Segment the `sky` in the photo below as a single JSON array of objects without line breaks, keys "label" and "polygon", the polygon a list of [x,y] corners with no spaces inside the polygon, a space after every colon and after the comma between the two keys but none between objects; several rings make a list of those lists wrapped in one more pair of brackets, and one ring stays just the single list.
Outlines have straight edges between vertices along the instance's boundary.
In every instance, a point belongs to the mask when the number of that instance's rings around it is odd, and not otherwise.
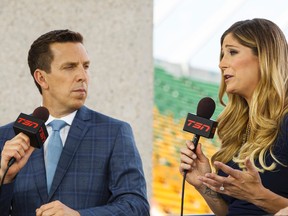
[{"label": "sky", "polygon": [[235,22],[241,20],[257,18],[265,18],[270,20],[277,24],[283,31],[288,39],[288,0],[154,0],[154,12],[153,23],[154,27],[153,46],[153,52],[154,58],[178,64],[188,64],[193,67],[207,70],[213,72],[220,72],[218,67],[220,48],[220,38],[223,32]]}]

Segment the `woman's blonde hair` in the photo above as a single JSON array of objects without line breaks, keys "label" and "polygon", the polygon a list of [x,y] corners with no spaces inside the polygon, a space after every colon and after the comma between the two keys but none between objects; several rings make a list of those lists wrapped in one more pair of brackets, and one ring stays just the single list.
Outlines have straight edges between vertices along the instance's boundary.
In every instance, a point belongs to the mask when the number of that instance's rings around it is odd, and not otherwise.
[{"label": "woman's blonde hair", "polygon": [[[273,154],[272,148],[280,127],[281,121],[288,110],[288,100],[287,95],[288,91],[287,80],[288,67],[287,50],[287,42],[283,33],[277,25],[270,21],[265,19],[255,18],[255,19],[236,22],[227,30],[223,34],[221,38],[221,48],[223,41],[227,34],[231,34],[239,43],[247,47],[251,48],[252,52],[258,57],[260,69],[260,80],[254,91],[249,107],[245,99],[239,95],[226,93],[226,85],[222,76],[219,92],[219,97],[221,104],[225,106],[223,111],[218,118],[218,128],[217,133],[221,141],[221,148],[212,158],[212,162],[219,161],[226,163],[231,160],[239,164],[240,168],[245,168],[244,161],[248,156],[253,164],[255,160],[259,160],[260,167],[257,167],[259,171],[274,170],[276,163],[280,163]],[[265,157],[268,150],[275,161],[268,166],[265,162]],[[225,105],[224,96],[228,96],[228,101]],[[243,140],[247,134],[247,131],[249,136]],[[249,133],[247,127],[251,129]]]}]

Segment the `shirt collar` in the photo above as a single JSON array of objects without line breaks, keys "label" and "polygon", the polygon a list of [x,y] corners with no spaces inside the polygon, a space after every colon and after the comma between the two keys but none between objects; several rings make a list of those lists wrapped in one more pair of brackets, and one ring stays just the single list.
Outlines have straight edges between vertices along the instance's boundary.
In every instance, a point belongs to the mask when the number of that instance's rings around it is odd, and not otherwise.
[{"label": "shirt collar", "polygon": [[52,121],[56,119],[62,120],[66,122],[67,124],[67,125],[71,126],[71,125],[78,110],[75,111],[71,113],[66,116],[60,118],[56,118],[50,115],[49,116],[49,117],[45,124],[47,125]]}]

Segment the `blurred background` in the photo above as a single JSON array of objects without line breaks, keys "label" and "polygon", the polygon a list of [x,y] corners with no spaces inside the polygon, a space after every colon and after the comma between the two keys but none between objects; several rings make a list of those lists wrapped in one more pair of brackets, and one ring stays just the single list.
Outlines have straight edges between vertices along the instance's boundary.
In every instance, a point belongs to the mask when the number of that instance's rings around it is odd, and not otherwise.
[{"label": "blurred background", "polygon": [[[155,210],[155,215],[180,215],[182,183],[182,177],[179,173],[179,151],[184,145],[186,139],[192,139],[193,135],[182,130],[187,113],[196,113],[198,103],[201,98],[209,96],[216,101],[216,109],[212,119],[216,119],[223,108],[219,103],[218,96],[218,88],[221,75],[218,66],[220,50],[220,38],[223,32],[235,22],[241,20],[257,18],[266,18],[276,23],[288,37],[288,1],[282,0],[183,0],[154,0],[153,35],[154,81],[154,109],[153,142],[153,171],[152,198]],[[184,214],[203,214],[212,213],[202,198],[190,185],[185,184]],[[220,146],[216,136],[212,139],[201,138],[206,153],[210,158]]]}]

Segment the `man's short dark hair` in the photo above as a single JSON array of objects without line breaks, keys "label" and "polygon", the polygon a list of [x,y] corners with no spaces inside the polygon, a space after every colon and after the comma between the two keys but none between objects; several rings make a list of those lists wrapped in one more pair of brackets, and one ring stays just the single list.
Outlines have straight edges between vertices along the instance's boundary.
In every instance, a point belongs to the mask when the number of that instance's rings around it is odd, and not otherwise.
[{"label": "man's short dark hair", "polygon": [[38,89],[42,95],[42,91],[40,86],[36,81],[34,78],[34,73],[36,69],[44,70],[45,72],[50,73],[51,71],[51,63],[53,60],[53,53],[50,48],[50,45],[54,43],[76,42],[83,43],[83,37],[80,33],[76,32],[67,29],[65,30],[54,30],[46,33],[42,35],[37,39],[34,41],[30,48],[28,55],[28,63],[30,70],[30,72]]}]

